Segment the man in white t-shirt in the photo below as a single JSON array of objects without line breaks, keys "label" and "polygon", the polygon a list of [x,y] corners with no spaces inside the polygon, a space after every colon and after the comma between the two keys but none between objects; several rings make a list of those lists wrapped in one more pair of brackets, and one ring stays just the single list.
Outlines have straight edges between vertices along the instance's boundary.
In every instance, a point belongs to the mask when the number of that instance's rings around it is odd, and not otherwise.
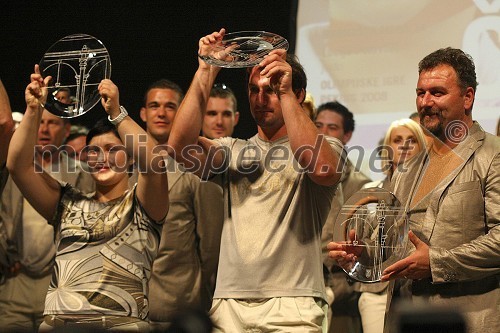
[{"label": "man in white t-shirt", "polygon": [[[168,144],[173,150],[172,155],[188,169],[200,176],[208,178],[214,172],[222,172],[225,201],[224,208],[225,220],[222,233],[220,258],[214,299],[210,313],[216,332],[239,332],[247,330],[307,331],[320,332],[326,329],[326,299],[323,279],[320,242],[321,230],[329,211],[332,198],[341,175],[337,170],[343,146],[339,140],[322,136],[301,106],[306,94],[306,77],[302,67],[294,57],[286,55],[286,50],[274,50],[257,66],[249,70],[248,91],[251,112],[258,126],[258,134],[249,140],[226,138],[211,140],[198,136],[211,88],[220,68],[209,65],[200,59],[199,66],[189,90],[177,113]],[[212,55],[211,47],[223,38],[225,29],[199,39],[199,56]]]}]

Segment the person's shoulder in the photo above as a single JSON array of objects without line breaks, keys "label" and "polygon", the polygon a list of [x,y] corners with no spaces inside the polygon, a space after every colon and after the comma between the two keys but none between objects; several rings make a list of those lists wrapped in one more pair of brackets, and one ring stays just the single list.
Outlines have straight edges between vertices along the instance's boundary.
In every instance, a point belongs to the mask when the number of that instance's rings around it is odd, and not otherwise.
[{"label": "person's shoulder", "polygon": [[480,149],[485,149],[495,151],[500,151],[500,137],[487,132],[475,121],[469,131],[468,135],[475,141],[480,143]]},{"label": "person's shoulder", "polygon": [[233,141],[237,139],[235,139],[231,137],[222,137],[220,138],[212,139],[213,142],[221,146],[230,146]]},{"label": "person's shoulder", "polygon": [[230,147],[228,148],[233,148],[236,146],[240,146],[248,144],[252,139],[252,138],[248,140],[230,137],[221,137],[223,138],[213,139],[215,143],[221,146]]},{"label": "person's shoulder", "polygon": [[178,166],[175,170],[171,170],[167,172],[168,179],[169,185],[169,196],[172,197],[182,196],[183,197],[191,197],[194,193],[198,187],[201,181],[199,177],[193,173],[186,170],[179,164],[176,165]]},{"label": "person's shoulder", "polygon": [[487,160],[491,162],[492,160],[500,158],[500,137],[494,135],[485,131],[481,131],[479,135],[478,142],[480,144],[475,151],[476,158],[481,157],[482,160]]},{"label": "person's shoulder", "polygon": [[487,132],[485,132],[484,142],[483,146],[484,146],[488,149],[492,149],[492,150],[497,152],[498,154],[500,151],[500,137]]},{"label": "person's shoulder", "polygon": [[70,201],[75,202],[88,201],[92,200],[94,193],[85,193],[80,189],[76,187],[70,183],[65,181],[58,181],[61,187],[61,201],[66,202]]},{"label": "person's shoulder", "polygon": [[368,188],[372,188],[376,187],[379,188],[383,187],[384,179],[380,180],[378,180],[369,182],[364,184],[362,187],[363,189]]},{"label": "person's shoulder", "polygon": [[346,167],[346,171],[347,175],[346,176],[350,179],[354,180],[360,183],[364,184],[372,181],[372,179],[365,174],[359,169],[348,159],[347,158]]}]

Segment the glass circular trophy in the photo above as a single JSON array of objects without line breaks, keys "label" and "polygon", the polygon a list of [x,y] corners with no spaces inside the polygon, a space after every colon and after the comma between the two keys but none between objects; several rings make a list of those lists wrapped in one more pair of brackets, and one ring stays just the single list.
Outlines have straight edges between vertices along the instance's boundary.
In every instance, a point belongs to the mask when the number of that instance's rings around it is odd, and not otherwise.
[{"label": "glass circular trophy", "polygon": [[225,34],[221,42],[214,46],[208,56],[200,56],[201,59],[211,65],[228,68],[237,68],[252,67],[260,63],[268,53],[275,49],[283,49],[288,50],[289,44],[285,38],[273,33],[262,31],[241,31],[239,32],[229,33]]},{"label": "glass circular trophy", "polygon": [[345,202],[337,217],[333,235],[334,242],[342,243],[346,252],[354,254],[354,259],[342,267],[347,274],[354,280],[366,283],[379,282],[385,268],[402,259],[405,253],[408,230],[408,225],[406,215],[398,199],[390,192],[381,188],[368,188],[360,190]]},{"label": "glass circular trophy", "polygon": [[77,34],[64,37],[51,46],[46,52],[42,58],[39,65],[43,77],[52,76],[48,89],[48,96],[44,107],[50,112],[62,118],[72,118],[85,114],[99,102],[101,97],[98,91],[98,84],[105,78],[110,78],[111,72],[111,61],[107,50],[102,42],[92,36],[84,34]]}]

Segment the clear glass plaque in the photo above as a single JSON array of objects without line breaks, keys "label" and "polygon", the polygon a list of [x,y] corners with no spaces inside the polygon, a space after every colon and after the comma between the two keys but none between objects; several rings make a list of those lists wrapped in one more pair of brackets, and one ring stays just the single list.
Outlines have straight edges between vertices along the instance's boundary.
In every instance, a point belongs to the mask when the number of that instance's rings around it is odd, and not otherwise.
[{"label": "clear glass plaque", "polygon": [[221,43],[213,46],[209,56],[200,56],[204,61],[211,65],[228,68],[237,68],[252,67],[260,63],[268,53],[275,49],[283,49],[288,50],[289,44],[286,39],[276,34],[262,31],[243,31],[225,34]]},{"label": "clear glass plaque", "polygon": [[405,253],[408,230],[408,225],[406,215],[398,199],[390,192],[381,188],[367,188],[358,191],[346,201],[338,215],[334,229],[333,242],[344,243],[346,252],[355,254],[354,260],[341,268],[353,279],[361,282],[370,283],[379,282],[384,269],[397,261],[402,259]]},{"label": "clear glass plaque", "polygon": [[84,34],[75,34],[60,39],[47,50],[40,62],[40,70],[43,76],[53,76],[48,88],[48,95],[45,107],[48,111],[62,118],[73,118],[84,114],[94,107],[101,99],[97,87],[102,80],[111,76],[111,62],[107,49],[100,41],[92,36]]}]

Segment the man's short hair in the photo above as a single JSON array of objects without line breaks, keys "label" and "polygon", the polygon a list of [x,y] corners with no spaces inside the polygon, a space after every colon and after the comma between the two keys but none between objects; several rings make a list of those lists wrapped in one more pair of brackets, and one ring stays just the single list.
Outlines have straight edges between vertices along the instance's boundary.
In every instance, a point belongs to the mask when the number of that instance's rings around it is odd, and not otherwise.
[{"label": "man's short hair", "polygon": [[426,56],[418,63],[418,73],[429,70],[443,64],[451,66],[457,74],[458,84],[464,92],[468,87],[472,87],[475,92],[478,84],[476,77],[475,66],[472,58],[470,55],[459,49],[447,47],[435,51]]},{"label": "man's short hair", "polygon": [[336,101],[327,102],[319,106],[316,111],[316,119],[320,113],[325,110],[329,111],[334,112],[342,116],[343,122],[343,128],[345,133],[354,132],[355,127],[355,123],[353,113],[348,110],[344,105]]},{"label": "man's short hair", "polygon": [[69,88],[65,87],[60,87],[62,88],[58,88],[55,93],[56,94],[60,92],[65,92],[69,94],[70,96],[71,94],[71,90]]},{"label": "man's short hair", "polygon": [[67,137],[65,141],[67,142],[72,140],[81,136],[87,136],[89,129],[86,127],[82,125],[71,125],[70,132],[69,136]]},{"label": "man's short hair", "polygon": [[147,89],[144,95],[143,102],[143,106],[146,106],[148,93],[152,90],[155,89],[169,89],[174,91],[178,93],[179,97],[179,105],[180,103],[184,97],[184,93],[183,91],[178,84],[174,83],[174,82],[167,79],[160,79],[160,80],[153,82]]},{"label": "man's short hair", "polygon": [[292,69],[292,88],[295,93],[297,93],[304,89],[304,99],[306,95],[307,81],[307,77],[303,67],[296,56],[292,54],[287,54],[286,60],[290,65]]}]

